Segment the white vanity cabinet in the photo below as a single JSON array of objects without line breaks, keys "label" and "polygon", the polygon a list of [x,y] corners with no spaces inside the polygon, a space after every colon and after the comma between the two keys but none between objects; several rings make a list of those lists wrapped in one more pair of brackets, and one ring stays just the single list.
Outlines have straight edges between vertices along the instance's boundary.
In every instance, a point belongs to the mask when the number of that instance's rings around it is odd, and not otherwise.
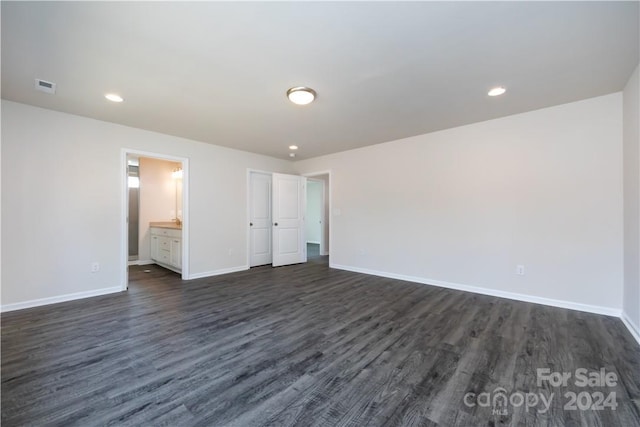
[{"label": "white vanity cabinet", "polygon": [[169,228],[163,227],[158,227],[150,226],[151,245],[150,249],[151,259],[161,266],[176,272],[181,272],[182,250],[182,230],[174,227]]}]

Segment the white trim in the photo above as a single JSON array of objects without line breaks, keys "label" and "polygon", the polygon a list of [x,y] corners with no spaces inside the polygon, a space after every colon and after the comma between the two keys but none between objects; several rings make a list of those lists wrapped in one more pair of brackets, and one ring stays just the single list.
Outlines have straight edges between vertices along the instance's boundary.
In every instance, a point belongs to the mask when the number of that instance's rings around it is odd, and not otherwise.
[{"label": "white trim", "polygon": [[121,216],[120,221],[122,229],[121,230],[121,256],[126,262],[120,262],[120,282],[121,290],[124,291],[128,289],[128,214],[129,202],[128,179],[128,168],[127,157],[128,151],[125,149],[121,149],[121,158],[120,162],[121,168],[121,179],[122,181],[120,185],[121,189]]},{"label": "white trim", "polygon": [[246,265],[251,265],[251,249],[252,251],[251,242],[251,231],[249,226],[251,215],[250,208],[251,210],[251,203],[250,199],[251,195],[251,177],[252,169],[247,168],[246,177],[246,195],[245,199],[246,209],[246,219],[245,223],[246,229],[246,255],[245,259]]},{"label": "white trim", "polygon": [[272,171],[261,170],[259,169],[247,168],[246,181],[246,247],[246,265],[249,266],[251,265],[251,231],[249,225],[251,221],[251,174],[254,173],[267,175],[272,176],[274,172]]},{"label": "white trim", "polygon": [[640,344],[640,330],[632,321],[628,316],[628,314],[623,310],[620,317],[622,321],[636,341]]},{"label": "white trim", "polygon": [[115,293],[123,291],[119,285],[115,287],[113,287],[81,292],[31,300],[10,304],[0,306],[0,312],[6,312],[53,304],[69,301],[82,299],[97,296]]},{"label": "white trim", "polygon": [[126,148],[122,148],[121,151],[121,220],[122,227],[121,234],[121,255],[122,259],[121,263],[121,290],[128,290],[128,249],[127,245],[128,237],[128,224],[127,220],[128,212],[127,158],[127,155],[131,154],[141,157],[145,157],[165,160],[182,163],[183,174],[182,207],[183,216],[182,221],[182,270],[181,274],[183,280],[187,280],[189,276],[189,227],[190,223],[189,194],[189,158]]},{"label": "white trim", "polygon": [[231,273],[249,270],[249,265],[242,265],[244,266],[233,267],[222,269],[207,272],[199,273],[195,273],[191,275],[188,279],[189,280],[197,279],[215,276]]},{"label": "white trim", "polygon": [[355,272],[377,276],[401,280],[452,289],[514,300],[545,305],[592,313],[617,317],[621,317],[622,310],[616,308],[583,304],[570,301],[553,299],[523,294],[491,289],[475,286],[454,283],[431,279],[385,272],[361,268],[330,263],[330,267],[332,268]]}]

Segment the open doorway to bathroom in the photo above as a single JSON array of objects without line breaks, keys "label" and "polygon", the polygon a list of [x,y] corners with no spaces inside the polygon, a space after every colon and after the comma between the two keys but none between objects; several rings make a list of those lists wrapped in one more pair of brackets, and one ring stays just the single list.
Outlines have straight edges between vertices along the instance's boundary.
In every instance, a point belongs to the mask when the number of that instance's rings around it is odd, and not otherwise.
[{"label": "open doorway to bathroom", "polygon": [[[166,262],[168,268],[180,271],[180,263],[178,259],[171,263],[171,255],[167,255],[166,259],[158,257],[159,253],[154,253],[153,249],[164,250],[164,248],[154,248],[152,235],[156,234],[153,226],[166,229],[181,230],[181,224],[183,216],[182,201],[182,163],[166,160],[129,154],[127,159],[128,175],[129,206],[128,213],[129,217],[128,240],[129,255],[128,259],[130,265],[140,265]],[[178,248],[175,248],[174,258],[178,258]],[[179,233],[174,233],[177,239]]]},{"label": "open doorway to bathroom", "polygon": [[123,289],[128,289],[129,269],[133,272],[141,271],[154,265],[153,269],[179,275],[185,280],[188,273],[188,235],[187,231],[188,217],[187,159],[178,158],[131,150],[125,150],[124,155],[126,170],[125,190],[123,196],[124,207],[123,224]]}]

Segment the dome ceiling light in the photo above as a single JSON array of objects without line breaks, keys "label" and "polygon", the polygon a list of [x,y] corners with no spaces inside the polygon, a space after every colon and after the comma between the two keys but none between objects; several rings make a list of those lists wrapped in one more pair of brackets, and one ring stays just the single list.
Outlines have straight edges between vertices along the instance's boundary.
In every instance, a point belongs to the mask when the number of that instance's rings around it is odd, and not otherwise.
[{"label": "dome ceiling light", "polygon": [[496,88],[492,88],[488,93],[488,95],[494,97],[494,96],[498,96],[503,94],[506,92],[506,88],[502,87],[494,87]]},{"label": "dome ceiling light", "polygon": [[288,99],[293,103],[299,105],[305,105],[309,104],[314,101],[317,94],[314,90],[308,87],[301,86],[291,88],[286,92]]},{"label": "dome ceiling light", "polygon": [[109,100],[110,101],[118,103],[123,102],[124,100],[120,95],[113,93],[107,93],[109,94],[105,94],[105,98]]}]

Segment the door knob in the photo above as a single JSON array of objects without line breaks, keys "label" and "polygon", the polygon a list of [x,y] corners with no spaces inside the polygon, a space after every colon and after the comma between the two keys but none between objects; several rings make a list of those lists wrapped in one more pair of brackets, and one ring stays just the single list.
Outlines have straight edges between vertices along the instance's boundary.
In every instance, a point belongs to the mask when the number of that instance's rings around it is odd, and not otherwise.
[{"label": "door knob", "polygon": [[278,225],[277,221],[275,224],[274,222],[274,226],[278,226]]},{"label": "door knob", "polygon": [[250,226],[253,226],[253,224],[254,223],[250,222]]}]

